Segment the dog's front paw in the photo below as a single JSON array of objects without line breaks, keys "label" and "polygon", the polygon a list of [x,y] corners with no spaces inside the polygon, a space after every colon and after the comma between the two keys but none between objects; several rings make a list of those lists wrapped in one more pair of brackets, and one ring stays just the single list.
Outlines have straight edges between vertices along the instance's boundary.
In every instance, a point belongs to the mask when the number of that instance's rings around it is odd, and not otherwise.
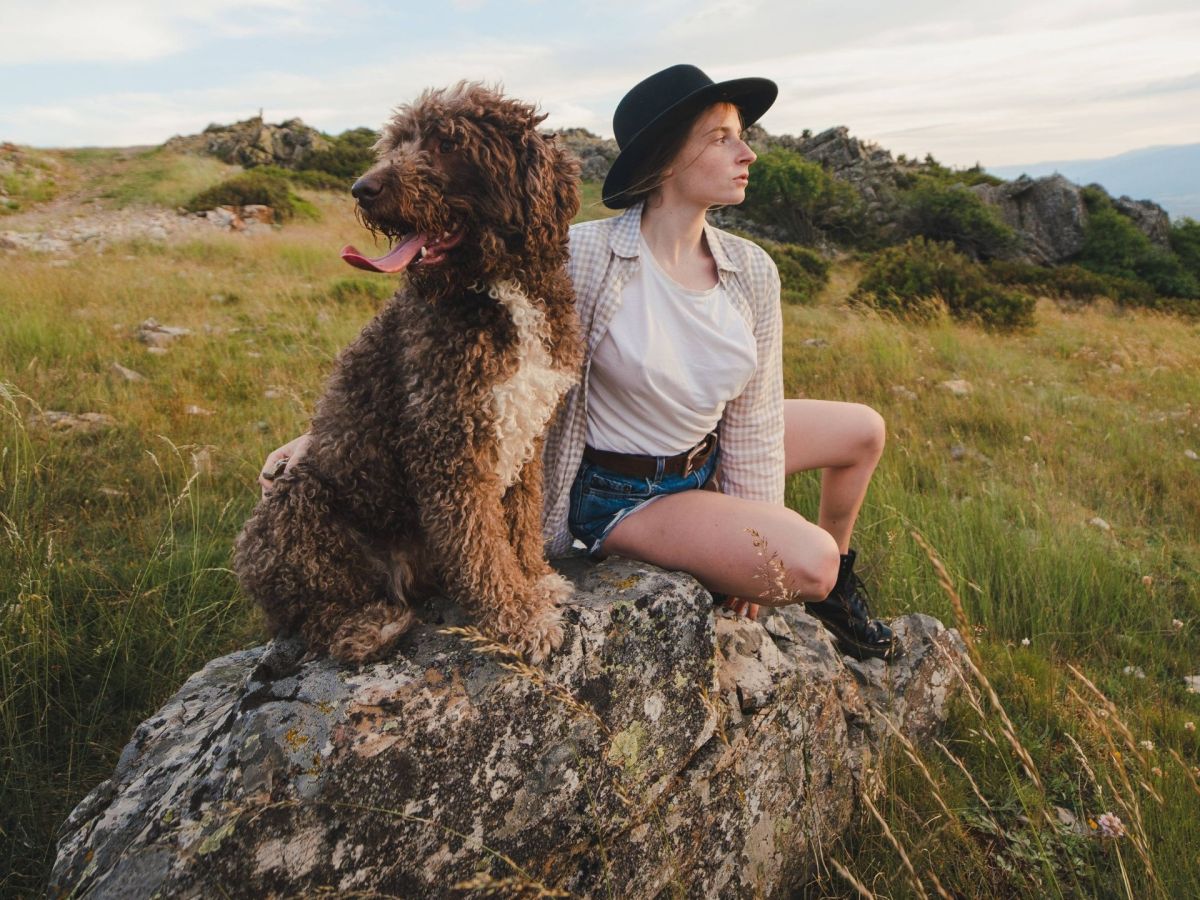
[{"label": "dog's front paw", "polygon": [[574,585],[564,577],[556,572],[551,572],[540,577],[535,584],[535,589],[547,605],[559,605],[570,599],[574,591]]},{"label": "dog's front paw", "polygon": [[529,622],[527,632],[520,640],[519,648],[531,664],[538,665],[547,659],[552,651],[560,647],[563,640],[563,631],[561,621],[561,611],[556,608],[551,608]]}]

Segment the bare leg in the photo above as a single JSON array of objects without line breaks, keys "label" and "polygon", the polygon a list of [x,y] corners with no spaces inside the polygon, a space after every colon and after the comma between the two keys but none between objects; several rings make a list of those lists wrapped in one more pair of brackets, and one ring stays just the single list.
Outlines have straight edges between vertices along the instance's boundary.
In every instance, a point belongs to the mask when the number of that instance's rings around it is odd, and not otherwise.
[{"label": "bare leg", "polygon": [[852,531],[872,476],[882,454],[885,440],[885,426],[881,415],[865,405],[832,401],[798,399],[785,401],[785,466],[788,474],[819,468],[823,470],[818,524],[833,536],[841,554],[848,550]]},{"label": "bare leg", "polygon": [[[828,595],[837,577],[839,555],[849,548],[850,536],[870,480],[882,452],[885,436],[884,421],[874,410],[859,404],[804,399],[785,401],[785,467],[788,474],[819,468],[824,468],[818,526],[785,507],[743,500],[707,491],[691,491],[663,498],[627,517],[609,534],[603,550],[692,574],[711,590],[730,595],[725,607],[756,617],[758,605],[781,605],[798,600],[820,601]],[[786,586],[791,596],[785,599],[769,589],[770,575],[764,561],[775,553],[787,574]],[[750,528],[762,536],[765,546],[761,551],[755,548]]]},{"label": "bare leg", "polygon": [[[603,544],[604,553],[613,553],[692,574],[709,590],[756,599],[757,604],[780,606],[801,599],[822,600],[832,588],[838,572],[838,549],[830,534],[793,511],[779,505],[736,498],[710,491],[692,490],[664,497],[620,521]],[[777,579],[767,561],[776,554],[784,578],[783,591],[776,589]],[[761,547],[757,548],[751,530],[759,535]]]}]

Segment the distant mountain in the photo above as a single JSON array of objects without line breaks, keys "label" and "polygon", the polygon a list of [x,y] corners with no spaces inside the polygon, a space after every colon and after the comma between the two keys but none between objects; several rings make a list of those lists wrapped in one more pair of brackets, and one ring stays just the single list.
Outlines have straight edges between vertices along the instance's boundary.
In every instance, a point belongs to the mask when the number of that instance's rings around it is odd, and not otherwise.
[{"label": "distant mountain", "polygon": [[1016,178],[1023,173],[1035,178],[1057,172],[1079,184],[1099,183],[1113,196],[1127,195],[1136,200],[1149,199],[1161,205],[1176,221],[1186,215],[1200,221],[1200,143],[1195,144],[1148,147],[1101,159],[1055,161],[1009,166],[988,167],[987,172],[1006,179]]}]

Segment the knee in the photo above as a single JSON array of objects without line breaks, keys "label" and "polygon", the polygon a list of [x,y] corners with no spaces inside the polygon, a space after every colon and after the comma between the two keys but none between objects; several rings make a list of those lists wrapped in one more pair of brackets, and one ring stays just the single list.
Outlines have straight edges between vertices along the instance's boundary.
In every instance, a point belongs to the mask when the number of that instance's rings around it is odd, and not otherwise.
[{"label": "knee", "polygon": [[876,462],[882,455],[886,441],[886,423],[882,416],[874,409],[866,405],[858,404],[860,419],[859,447],[863,457]]},{"label": "knee", "polygon": [[811,530],[809,539],[792,547],[789,559],[783,561],[789,577],[790,589],[800,601],[819,601],[828,596],[836,584],[840,563],[840,551],[834,539],[826,532],[814,526]]}]

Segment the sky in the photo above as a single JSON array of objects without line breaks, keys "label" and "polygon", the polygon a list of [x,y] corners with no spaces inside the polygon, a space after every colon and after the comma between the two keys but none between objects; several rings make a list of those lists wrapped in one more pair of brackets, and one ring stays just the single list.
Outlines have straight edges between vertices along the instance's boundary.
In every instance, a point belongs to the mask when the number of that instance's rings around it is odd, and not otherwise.
[{"label": "sky", "polygon": [[911,157],[931,153],[944,164],[989,166],[1108,156],[1142,147],[1200,142],[1200,3],[1195,0],[921,0],[881,2],[846,0],[434,0],[417,3],[370,0],[189,0],[181,5],[155,0],[0,0],[0,140],[43,147],[148,145],[259,114],[272,123],[296,117],[331,134],[362,125],[378,129],[393,109],[425,89],[467,78],[502,84],[509,93],[541,104],[550,128],[581,126],[610,137],[612,111],[624,92],[645,76],[679,61],[696,64],[716,80],[761,75],[779,83],[780,97],[761,122],[769,132],[798,134],[844,124],[853,135]]}]

